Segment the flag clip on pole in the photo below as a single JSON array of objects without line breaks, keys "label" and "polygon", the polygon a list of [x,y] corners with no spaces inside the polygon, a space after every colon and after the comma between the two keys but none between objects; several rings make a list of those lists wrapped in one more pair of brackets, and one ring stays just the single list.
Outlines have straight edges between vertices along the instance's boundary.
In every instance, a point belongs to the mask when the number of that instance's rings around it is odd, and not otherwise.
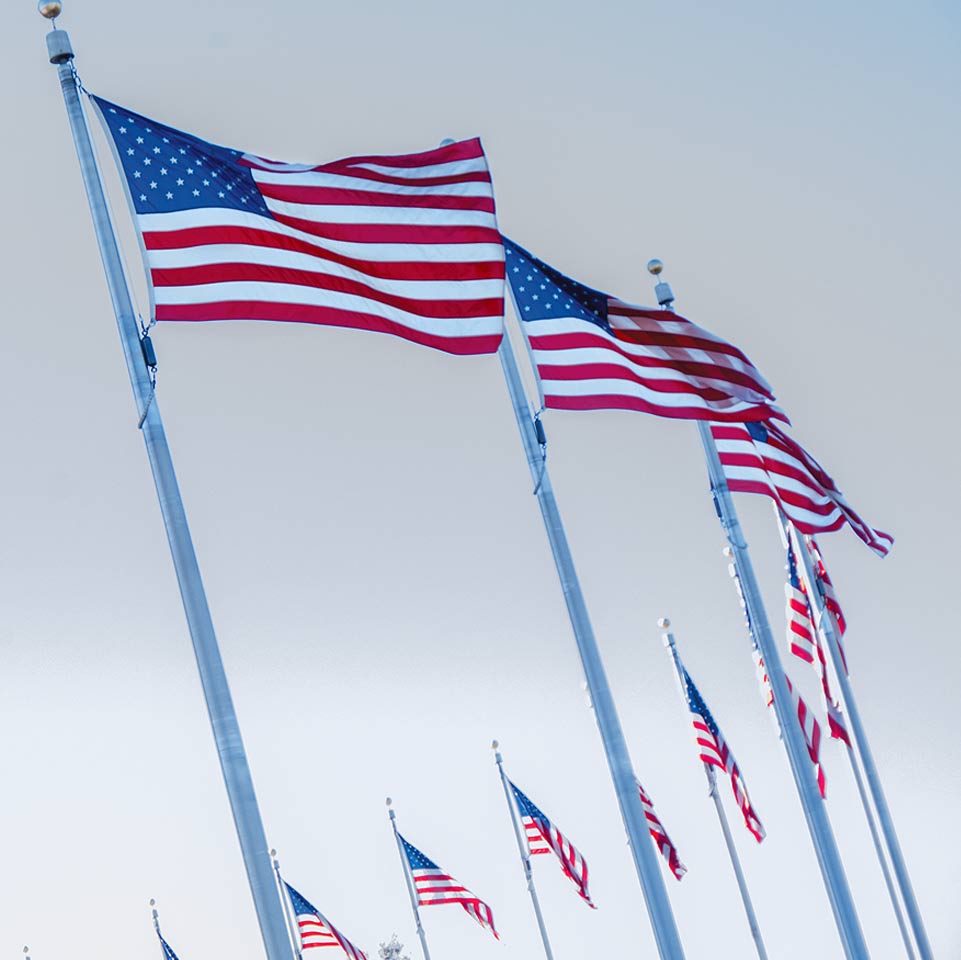
[{"label": "flag clip on pole", "polygon": [[604,749],[661,960],[683,960],[684,953],[666,889],[649,833],[626,741],[603,664],[560,515],[542,450],[547,438],[536,429],[509,336],[506,330],[498,353],[567,608]]},{"label": "flag clip on pole", "polygon": [[[80,87],[73,61],[74,55],[67,32],[56,28],[47,34],[48,59],[56,66],[136,404],[193,645],[213,733],[268,960],[291,960],[280,902],[275,895],[264,831],[245,751],[186,518],[158,406],[152,399],[152,386],[141,343],[136,318],[80,98]],[[41,4],[41,12],[51,20],[60,11],[60,3]]]},{"label": "flag clip on pole", "polygon": [[[782,737],[846,957],[850,960],[867,960],[869,955],[836,843],[802,737],[802,732],[797,720],[790,715],[792,700],[746,543],[708,421],[698,420],[697,426],[705,454],[714,502],[723,529],[733,552],[733,561],[742,585],[753,636],[766,665],[774,696],[774,707],[782,732]],[[655,289],[661,306],[672,311],[674,297],[667,283],[660,279]],[[658,278],[663,270],[662,261],[653,260],[648,263],[648,271]]]},{"label": "flag clip on pole", "polygon": [[510,789],[509,783],[504,770],[498,741],[494,740],[491,745],[495,753],[495,761],[498,768],[515,835],[528,888],[534,909],[547,960],[553,960],[553,955],[539,901],[534,884],[529,846],[520,825],[515,804]]},{"label": "flag clip on pole", "polygon": [[[884,792],[855,698],[840,646],[840,627],[833,611],[828,608],[820,578],[815,576],[808,547],[798,536],[800,556],[806,581],[811,588],[811,597],[817,617],[817,626],[823,630],[853,734],[893,867],[917,945],[922,960],[933,960],[933,954]],[[781,516],[785,536],[791,535],[787,519]]]},{"label": "flag clip on pole", "polygon": [[271,848],[270,853],[273,869],[277,884],[278,891],[282,904],[293,951],[298,960],[302,960],[302,951],[301,947],[302,941],[293,913],[290,898],[280,872],[279,863],[276,849]]},{"label": "flag clip on pole", "polygon": [[[728,822],[717,787],[716,774],[713,766],[701,761],[709,784],[709,792],[715,807],[724,839],[732,865],[751,932],[760,960],[768,960],[759,925]],[[670,631],[663,633],[663,641],[670,653],[682,693],[685,685],[683,673],[676,647],[674,635]],[[657,624],[665,630],[670,627],[670,620],[662,617]]]},{"label": "flag clip on pole", "polygon": [[425,960],[431,960],[425,932],[420,917],[416,893],[410,870],[410,866],[396,823],[396,815],[392,805],[392,799],[388,797],[386,803],[393,832],[395,837],[414,916],[416,928],[421,944]]}]

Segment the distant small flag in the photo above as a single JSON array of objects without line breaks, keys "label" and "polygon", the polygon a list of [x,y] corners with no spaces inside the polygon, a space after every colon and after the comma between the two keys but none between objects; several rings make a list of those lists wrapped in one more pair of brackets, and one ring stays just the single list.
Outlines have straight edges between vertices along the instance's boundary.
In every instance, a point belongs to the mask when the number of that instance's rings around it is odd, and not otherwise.
[{"label": "distant small flag", "polygon": [[491,909],[482,901],[401,836],[401,840],[414,883],[418,905],[425,906],[452,904],[458,904],[479,923],[499,939],[495,926]]},{"label": "distant small flag", "polygon": [[595,907],[588,892],[588,868],[585,860],[575,847],[538,807],[512,782],[508,780],[524,825],[531,855],[554,853],[560,862],[564,874],[572,880],[580,896],[593,908]]},{"label": "distant small flag", "polygon": [[654,810],[653,802],[640,783],[636,781],[642,806],[647,820],[650,834],[654,841],[656,846],[677,880],[681,880],[687,869],[680,860],[678,852]]},{"label": "distant small flag", "polygon": [[833,584],[825,566],[819,546],[813,536],[808,536],[803,538],[812,558],[815,574],[828,611],[833,615],[840,632],[838,639],[842,660],[845,670],[847,670],[846,657],[843,642],[843,638],[846,631],[846,621]]},{"label": "distant small flag", "polygon": [[729,421],[753,420],[784,416],[775,405],[770,387],[748,358],[736,347],[670,311],[633,306],[566,277],[505,237],[507,275],[522,325],[531,347],[547,407],[566,410],[628,409],[671,418]]},{"label": "distant small flag", "polygon": [[474,138],[412,155],[355,157],[317,165],[281,163],[210,143],[92,96],[108,131],[135,215],[151,285],[151,305],[157,321],[267,320],[328,325],[386,333],[457,355],[496,352],[502,338],[504,307],[504,255],[497,226],[491,177],[480,141]]},{"label": "distant small flag", "polygon": [[768,421],[763,423],[712,423],[711,428],[729,489],[733,492],[756,493],[772,498],[797,528],[807,534],[835,531],[848,524],[859,538],[881,557],[887,555],[894,541],[893,537],[866,524],[849,505],[832,479],[817,462],[777,424]]},{"label": "distant small flag", "polygon": [[822,638],[816,624],[807,584],[797,561],[797,549],[807,549],[799,543],[796,532],[792,526],[787,553],[787,581],[785,588],[787,603],[786,608],[789,646],[792,653],[811,665],[818,676],[823,703],[831,736],[851,746],[850,738],[843,713],[830,688],[828,665]]},{"label": "distant small flag", "polygon": [[173,950],[158,931],[158,937],[162,947],[162,951],[166,960],[178,960],[177,956]]},{"label": "distant small flag", "polygon": [[351,960],[367,960],[367,955],[352,944],[305,898],[289,884],[285,883],[296,918],[302,951],[326,947],[340,947]]},{"label": "distant small flag", "polygon": [[729,775],[734,796],[744,818],[745,825],[759,843],[765,836],[764,829],[753,807],[737,763],[718,726],[686,669],[682,667],[685,684],[685,691],[689,707],[693,716],[693,723],[700,757],[703,762],[716,766]]},{"label": "distant small flag", "polygon": [[826,780],[820,756],[821,728],[816,718],[800,695],[794,688],[789,677],[785,673],[785,678],[788,688],[793,700],[794,707],[799,724],[803,732],[808,753],[815,770],[819,789],[822,799],[826,794]]}]

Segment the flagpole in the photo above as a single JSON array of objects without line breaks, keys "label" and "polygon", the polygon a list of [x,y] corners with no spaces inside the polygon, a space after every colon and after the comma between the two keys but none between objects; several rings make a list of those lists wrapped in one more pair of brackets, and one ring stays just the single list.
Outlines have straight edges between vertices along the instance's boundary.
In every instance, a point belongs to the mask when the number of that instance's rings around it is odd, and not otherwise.
[{"label": "flagpole", "polygon": [[396,817],[391,798],[387,798],[386,803],[388,807],[390,820],[397,845],[413,912],[415,919],[416,928],[421,944],[425,960],[431,960],[425,933],[420,917],[416,893],[410,871],[409,863],[396,823]]},{"label": "flagpole", "polygon": [[[768,960],[759,925],[730,829],[728,820],[718,791],[715,771],[713,765],[701,762],[709,784],[709,794],[713,801],[732,865],[751,932],[760,960]],[[664,643],[669,649],[681,689],[683,694],[685,683],[673,633],[667,631],[663,636]],[[670,619],[662,618],[658,625],[665,629],[670,626]]]},{"label": "flagpole", "polygon": [[664,960],[682,960],[684,954],[664,881],[658,866],[636,784],[636,780],[626,742],[591,623],[546,466],[546,441],[541,423],[532,416],[509,336],[506,330],[498,352],[515,416],[572,626],[625,827],[660,956]]},{"label": "flagpole", "polygon": [[[127,284],[79,94],[79,82],[73,62],[74,54],[66,31],[54,28],[46,37],[50,62],[56,65],[133,392],[188,623],[214,737],[268,960],[289,960],[291,954],[287,944],[281,908],[273,894],[273,885],[264,831],[242,738],[217,642],[159,410],[138,330],[136,315]],[[55,18],[59,4],[47,3],[42,12]]]},{"label": "flagpole", "polygon": [[529,891],[546,954],[548,960],[553,960],[553,955],[535,887],[533,878],[529,847],[518,822],[517,813],[504,769],[498,741],[494,740],[492,746],[495,752],[495,760],[498,768],[506,799]]},{"label": "flagpole", "polygon": [[163,960],[169,960],[162,936],[159,923],[159,916],[155,899],[151,898],[149,902],[151,909],[152,922],[159,941],[161,946]]},{"label": "flagpole", "polygon": [[276,849],[270,849],[270,855],[279,893],[281,900],[288,931],[295,956],[298,960],[302,960],[301,938],[293,916],[289,896],[280,873],[279,863]]},{"label": "flagpole", "polygon": [[933,960],[933,954],[887,802],[853,692],[840,646],[840,628],[834,613],[828,608],[819,578],[814,576],[810,554],[805,543],[800,552],[807,583],[811,585],[819,627],[823,629],[841,691],[844,704],[877,813],[899,887],[922,960]]},{"label": "flagpole", "polygon": [[[774,695],[774,707],[781,729],[784,744],[846,957],[850,960],[866,960],[869,955],[837,846],[796,717],[791,716],[791,696],[742,529],[708,421],[698,420],[697,426],[705,454],[715,507],[733,553],[735,568],[740,578],[755,640],[764,659]],[[660,279],[655,290],[659,304],[666,310],[672,310],[674,298],[668,284]],[[658,278],[664,265],[657,259],[648,263],[648,271]]]}]

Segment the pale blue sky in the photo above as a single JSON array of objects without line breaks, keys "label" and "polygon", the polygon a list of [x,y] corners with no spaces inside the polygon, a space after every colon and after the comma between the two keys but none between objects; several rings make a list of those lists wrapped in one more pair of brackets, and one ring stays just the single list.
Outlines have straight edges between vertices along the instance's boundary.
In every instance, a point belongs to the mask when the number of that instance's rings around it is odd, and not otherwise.
[{"label": "pale blue sky", "polygon": [[[577,279],[639,302],[651,301],[646,259],[663,257],[682,313],[742,346],[766,374],[805,441],[868,520],[899,538],[882,563],[846,531],[822,542],[850,624],[848,643],[856,688],[937,957],[961,956],[956,614],[957,544],[958,162],[959,18],[955,4],[557,3],[285,5],[248,2],[116,5],[72,0],[63,17],[90,90],[214,141],[293,161],[426,149],[445,137],[483,136],[505,232]],[[396,931],[417,957],[413,926],[382,799],[391,793],[405,834],[491,904],[504,938],[499,945],[457,909],[427,911],[424,919],[436,958],[530,960],[540,949],[488,743],[499,736],[510,774],[569,834],[590,862],[597,913],[589,912],[551,862],[535,864],[557,958],[655,953],[498,365],[493,357],[462,361],[391,339],[347,331],[274,325],[198,325],[158,329],[159,394],[267,827],[291,881],[366,951]],[[146,901],[156,896],[167,936],[183,960],[263,956],[54,73],[45,60],[42,21],[27,1],[7,5],[0,42],[0,101],[8,133],[0,170],[6,188],[0,377],[5,467],[0,476],[0,824],[7,838],[0,879],[0,955],[121,959],[156,956]],[[769,950],[779,960],[841,954],[784,755],[761,703],[693,426],[630,414],[548,415],[552,475],[637,770],[690,870],[681,884],[666,878],[688,956],[751,956],[751,943],[655,620],[668,613],[689,666],[733,746],[770,835],[761,847],[735,828]],[[874,959],[903,956],[843,753],[827,744],[828,805]],[[776,633],[782,632],[782,554],[767,503],[739,500]],[[139,259],[119,193],[113,195],[132,273],[142,290]],[[814,675],[792,667],[812,701]]]}]

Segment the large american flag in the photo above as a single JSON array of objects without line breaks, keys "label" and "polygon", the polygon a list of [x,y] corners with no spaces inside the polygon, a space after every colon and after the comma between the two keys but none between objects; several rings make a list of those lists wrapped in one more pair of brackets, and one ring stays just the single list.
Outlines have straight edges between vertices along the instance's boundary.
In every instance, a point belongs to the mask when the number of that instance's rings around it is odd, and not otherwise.
[{"label": "large american flag", "polygon": [[648,823],[649,831],[659,851],[677,880],[681,880],[687,869],[680,860],[677,850],[654,810],[653,802],[640,783],[636,781],[642,806]]},{"label": "large american flag", "polygon": [[629,409],[672,418],[729,421],[757,420],[779,415],[769,385],[741,350],[670,311],[636,307],[570,279],[504,237],[507,273],[518,314],[530,344],[547,407],[572,410]]},{"label": "large american flag", "polygon": [[729,775],[734,797],[742,813],[746,827],[759,843],[764,839],[765,831],[753,807],[745,784],[734,756],[687,670],[682,666],[686,698],[693,717],[693,722],[700,758],[703,762],[717,767]]},{"label": "large american flag", "polygon": [[504,327],[503,251],[496,222],[492,182],[480,140],[468,140],[405,156],[361,156],[317,165],[276,162],[212,144],[93,96],[111,140],[135,214],[151,284],[152,307],[157,320],[199,321],[241,319],[302,322],[381,331],[454,354],[490,353],[497,350]]},{"label": "large american flag", "polygon": [[545,854],[553,852],[560,862],[564,874],[572,880],[580,896],[593,908],[595,906],[590,897],[588,889],[588,867],[583,857],[570,841],[530,799],[512,782],[508,780],[524,826],[531,855]]},{"label": "large american flag", "polygon": [[811,665],[818,676],[822,699],[828,721],[829,730],[832,737],[841,740],[850,747],[851,743],[843,713],[830,688],[828,665],[822,637],[817,625],[810,599],[811,594],[797,562],[797,549],[807,549],[800,542],[795,529],[791,526],[787,554],[786,610],[789,648],[793,654]]},{"label": "large american flag", "polygon": [[425,906],[452,904],[459,904],[471,916],[499,940],[499,935],[496,930],[491,909],[482,901],[401,836],[401,840],[415,888],[418,905]]},{"label": "large american flag", "polygon": [[846,524],[878,555],[885,557],[894,541],[893,536],[868,526],[849,505],[832,479],[814,459],[776,423],[769,421],[746,423],[712,423],[711,430],[730,491],[760,494],[772,498],[788,518],[804,533],[811,534],[838,530]]},{"label": "large american flag", "polygon": [[298,926],[301,948],[305,951],[311,949],[327,947],[340,947],[351,960],[367,960],[366,954],[357,948],[332,925],[313,905],[288,883],[284,883],[291,902]]}]

